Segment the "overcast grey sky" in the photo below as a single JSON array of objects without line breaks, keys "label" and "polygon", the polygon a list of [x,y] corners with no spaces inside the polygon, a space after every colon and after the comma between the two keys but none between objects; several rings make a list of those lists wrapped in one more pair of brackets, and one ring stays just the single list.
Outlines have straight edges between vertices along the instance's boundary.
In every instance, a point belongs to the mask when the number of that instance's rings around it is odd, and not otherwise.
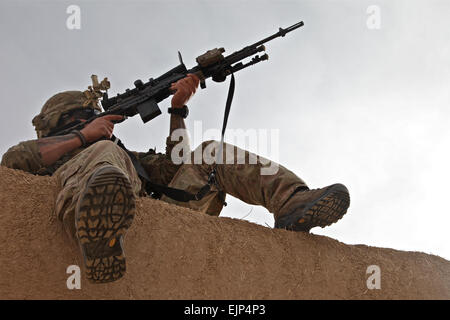
[{"label": "overcast grey sky", "polygon": [[[155,77],[178,64],[177,51],[182,51],[186,67],[193,67],[197,56],[212,48],[223,47],[230,53],[301,20],[305,21],[305,26],[281,39],[275,40],[266,45],[270,60],[236,74],[236,91],[228,125],[230,129],[280,130],[279,161],[306,181],[312,189],[341,181],[350,189],[352,203],[348,213],[339,223],[324,229],[316,228],[311,232],[329,236],[346,243],[357,243],[437,254],[450,260],[449,236],[450,212],[447,206],[450,154],[449,104],[450,56],[450,1],[359,1],[299,1],[10,1],[0,0],[0,85],[1,91],[0,150],[2,154],[13,144],[36,137],[30,121],[50,96],[62,90],[85,90],[90,83],[90,74],[109,78],[112,85],[110,92],[114,94],[131,87],[134,80]],[[115,132],[130,149],[142,151],[154,147],[163,152],[170,117],[165,113],[145,126],[137,116],[117,126]],[[228,83],[217,84],[209,82],[206,90],[200,90],[190,102],[189,128],[193,129],[194,121],[202,121],[203,130],[221,127]],[[273,227],[273,217],[264,208],[251,206],[228,196],[228,205],[221,215],[245,219]],[[68,30],[66,8],[73,3],[81,8],[81,30]],[[380,29],[370,29],[366,24],[372,13],[366,10],[373,5],[379,6],[380,14]],[[165,112],[168,100],[160,104]]]}]

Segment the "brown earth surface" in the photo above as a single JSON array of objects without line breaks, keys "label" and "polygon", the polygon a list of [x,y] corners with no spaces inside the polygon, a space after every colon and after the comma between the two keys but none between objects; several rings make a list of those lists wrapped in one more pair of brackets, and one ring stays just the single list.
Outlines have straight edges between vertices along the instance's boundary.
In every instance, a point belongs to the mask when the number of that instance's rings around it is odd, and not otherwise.
[{"label": "brown earth surface", "polygon": [[[83,265],[77,246],[69,240],[59,223],[52,214],[55,185],[52,178],[35,176],[23,172],[0,167],[0,299],[7,299],[450,299],[450,262],[440,257],[417,252],[408,252],[362,245],[348,245],[327,237],[272,229],[236,219],[213,217],[148,198],[139,199],[137,216],[126,237],[125,246],[128,270],[125,277],[114,283],[97,285],[89,283],[82,274],[81,289],[69,290],[65,284],[70,275],[65,272],[69,265]],[[368,290],[366,282],[369,276],[366,272],[368,265],[378,265],[381,269],[381,289]]]}]

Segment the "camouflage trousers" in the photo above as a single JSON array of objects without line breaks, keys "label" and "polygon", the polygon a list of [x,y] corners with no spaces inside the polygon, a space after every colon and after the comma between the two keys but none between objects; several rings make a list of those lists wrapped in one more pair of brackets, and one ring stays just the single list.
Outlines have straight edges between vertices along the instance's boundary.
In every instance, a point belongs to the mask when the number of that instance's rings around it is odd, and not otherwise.
[{"label": "camouflage trousers", "polygon": [[[267,159],[259,157],[260,162],[254,160],[259,158],[254,154],[229,144],[223,144],[223,164],[214,164],[215,154],[219,144],[215,141],[208,141],[203,143],[190,154],[191,163],[175,164],[163,154],[153,155],[165,159],[161,161],[149,161],[151,165],[146,162],[148,158],[141,161],[151,180],[175,188],[185,190],[192,193],[196,193],[207,183],[209,174],[214,167],[216,172],[216,182],[206,196],[199,201],[179,202],[163,195],[161,199],[166,202],[193,209],[207,214],[219,216],[227,193],[249,204],[264,206],[267,210],[275,215],[283,215],[283,205],[297,188],[307,186],[304,182],[292,172],[280,165],[268,162]],[[120,169],[128,176],[136,196],[142,195],[142,185],[143,185],[127,153],[111,141],[100,141],[85,149],[63,165],[52,175],[57,179],[58,191],[55,208],[57,217],[62,221],[67,232],[73,239],[75,234],[75,209],[77,201],[84,189],[91,174],[98,168],[106,164],[112,165]],[[262,174],[265,168],[269,172],[269,166],[276,169],[270,174]]]}]

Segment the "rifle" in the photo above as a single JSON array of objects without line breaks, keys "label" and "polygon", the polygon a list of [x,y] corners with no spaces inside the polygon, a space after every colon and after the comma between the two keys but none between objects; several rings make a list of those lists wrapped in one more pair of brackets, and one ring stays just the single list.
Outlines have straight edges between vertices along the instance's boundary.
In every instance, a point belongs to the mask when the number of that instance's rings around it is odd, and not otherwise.
[{"label": "rifle", "polygon": [[[53,130],[47,136],[63,135],[68,134],[75,130],[80,130],[89,123],[100,117],[107,115],[121,115],[126,118],[139,114],[144,123],[148,122],[161,114],[158,103],[166,99],[173,93],[170,89],[172,83],[184,78],[189,74],[195,74],[200,80],[200,85],[202,89],[206,88],[206,79],[211,78],[216,82],[224,82],[227,76],[231,75],[231,79],[225,111],[220,148],[222,147],[225,130],[234,90],[234,73],[260,62],[268,60],[268,56],[265,52],[265,48],[263,44],[278,37],[283,37],[288,33],[304,25],[302,21],[285,29],[279,28],[278,32],[266,38],[229,55],[224,57],[225,48],[215,48],[196,58],[197,66],[188,70],[184,64],[180,52],[178,54],[180,64],[159,77],[155,79],[151,78],[145,83],[139,79],[134,82],[135,89],[128,89],[123,93],[110,98],[106,91],[103,95],[101,104],[105,111],[95,115],[84,122],[77,120],[71,123]],[[194,194],[178,189],[153,183],[135,155],[126,148],[120,140],[114,136],[110,137],[114,142],[128,153],[140,177],[146,182],[146,191],[155,198],[159,198],[163,194],[175,200],[185,202],[202,199],[210,190],[211,185],[217,183],[215,178],[216,172],[214,167],[210,173],[207,184]],[[252,56],[251,60],[245,63],[240,61]],[[263,56],[259,56],[258,52],[264,52]],[[221,148],[217,155],[222,155]]]},{"label": "rifle", "polygon": [[[47,136],[63,135],[67,134],[74,130],[79,130],[97,118],[111,114],[129,117],[139,114],[143,122],[146,123],[158,116],[162,113],[158,105],[158,103],[166,99],[173,93],[170,89],[172,83],[184,78],[191,73],[197,75],[200,80],[200,86],[202,89],[206,88],[206,79],[211,78],[216,82],[221,82],[225,81],[226,77],[246,68],[262,61],[268,60],[268,56],[265,52],[265,47],[263,44],[276,38],[283,37],[288,33],[304,25],[303,20],[285,29],[279,28],[278,32],[266,38],[229,55],[224,57],[225,48],[217,48],[210,50],[196,58],[197,66],[188,70],[183,62],[180,52],[178,54],[180,64],[162,75],[155,79],[151,78],[145,84],[141,79],[134,82],[135,89],[126,89],[124,93],[118,94],[113,97],[109,97],[107,91],[103,96],[101,103],[105,111],[94,116],[84,122],[76,121],[65,126],[57,128],[51,132]],[[240,61],[252,56],[251,60],[245,63]],[[258,55],[259,52],[264,52],[263,56]]]}]

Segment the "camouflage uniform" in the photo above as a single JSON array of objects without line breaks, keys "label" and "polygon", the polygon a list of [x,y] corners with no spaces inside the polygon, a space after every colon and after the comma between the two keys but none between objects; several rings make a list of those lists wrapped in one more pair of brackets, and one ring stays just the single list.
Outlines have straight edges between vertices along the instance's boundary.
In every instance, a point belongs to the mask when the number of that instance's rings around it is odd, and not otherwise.
[{"label": "camouflage uniform", "polygon": [[[277,173],[273,175],[260,175],[262,164],[240,164],[238,157],[245,157],[247,161],[254,155],[237,147],[225,144],[224,151],[224,164],[216,164],[216,175],[217,185],[213,186],[210,192],[200,201],[179,202],[165,196],[161,200],[197,210],[212,215],[219,216],[227,193],[232,195],[250,204],[261,205],[274,214],[282,214],[283,204],[297,187],[305,186],[304,182],[293,173],[280,165]],[[109,140],[104,140],[95,143],[85,148],[79,148],[61,158],[51,169],[56,171],[52,174],[56,179],[59,189],[56,199],[55,213],[63,222],[69,234],[74,235],[74,209],[78,198],[89,176],[99,167],[104,164],[109,164],[117,167],[126,173],[132,184],[134,193],[142,196],[145,182],[141,182],[129,157],[124,150]],[[168,139],[166,154],[156,153],[152,150],[146,153],[135,153],[152,181],[161,184],[195,193],[207,183],[208,175],[212,169],[211,161],[206,161],[201,164],[175,164],[169,159],[174,144]],[[23,142],[11,148],[4,154],[1,164],[8,167],[22,170],[35,174],[50,174],[49,169],[42,164],[36,140]],[[210,143],[214,145],[218,142],[208,141],[201,144],[191,155],[193,163],[195,153],[203,152]],[[227,148],[234,148],[234,159],[233,164],[226,164],[231,161],[225,157]]]},{"label": "camouflage uniform", "polygon": [[[134,217],[136,197],[145,195],[145,181],[141,181],[127,152],[110,140],[101,140],[84,146],[65,154],[50,166],[44,165],[39,149],[40,140],[29,140],[10,148],[3,156],[1,165],[41,175],[51,175],[56,179],[58,190],[55,200],[55,213],[72,239],[78,240],[85,262],[86,274],[89,280],[98,283],[114,281],[122,277],[126,269],[125,256],[123,250],[123,238]],[[235,146],[223,144],[221,162],[215,161],[220,144],[215,141],[207,141],[188,154],[184,162],[177,164],[171,160],[176,143],[167,137],[165,155],[154,150],[144,153],[133,152],[153,183],[184,190],[196,194],[208,181],[210,173],[214,170],[215,178],[209,192],[199,201],[179,202],[162,194],[161,200],[218,217],[223,207],[227,193],[247,203],[263,206],[275,215],[275,227],[306,232],[317,225],[323,227],[340,220],[349,206],[349,194],[345,186],[336,184],[320,189],[310,190],[302,180],[284,167]],[[98,100],[109,86],[106,78],[99,84],[96,76],[92,76],[93,84],[87,92],[69,91],[57,94],[48,100],[33,121],[38,138],[46,137],[52,129],[71,121],[76,117],[83,120],[83,115],[90,117],[88,111],[76,109],[88,108],[101,111]],[[80,139],[85,140],[80,132],[74,132]]]}]

